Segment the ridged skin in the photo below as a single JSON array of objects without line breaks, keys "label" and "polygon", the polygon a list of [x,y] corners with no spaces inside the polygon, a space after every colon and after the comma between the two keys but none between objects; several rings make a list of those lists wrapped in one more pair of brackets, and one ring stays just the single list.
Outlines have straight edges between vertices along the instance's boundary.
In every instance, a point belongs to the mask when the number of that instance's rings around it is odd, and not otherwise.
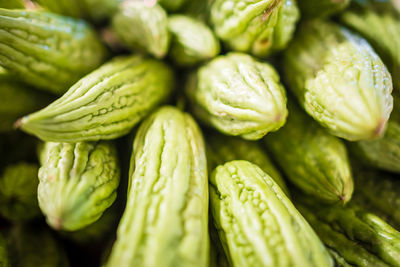
[{"label": "ridged skin", "polygon": [[105,49],[91,27],[83,21],[45,12],[30,10],[16,10],[0,9],[0,65],[17,75],[22,81],[40,88],[57,94],[61,94],[80,78],[100,65],[104,59],[106,54]]},{"label": "ridged skin", "polygon": [[131,162],[127,204],[124,213],[117,230],[117,238],[106,266],[111,267],[117,266],[124,267],[136,266],[157,267],[203,267],[208,266],[209,261],[208,212],[208,193],[207,170],[204,144],[200,130],[193,119],[187,114],[173,107],[166,106],[159,109],[144,121],[138,131],[134,142]]},{"label": "ridged skin", "polygon": [[263,140],[272,157],[280,166],[285,173],[288,179],[301,190],[314,197],[325,202],[346,202],[350,200],[353,192],[353,181],[349,162],[345,145],[340,139],[329,134],[315,122],[291,100],[288,102],[289,112],[288,120],[283,128],[275,133],[267,135]]},{"label": "ridged skin", "polygon": [[232,0],[216,0],[211,4],[210,13],[210,20],[214,27],[214,31],[220,39],[224,41],[231,50],[250,53],[258,57],[264,57],[273,52],[283,49],[292,37],[296,23],[299,18],[299,12],[295,0],[252,0],[248,1]]},{"label": "ridged skin", "polygon": [[170,35],[168,29],[168,20],[166,11],[154,0],[154,5],[147,4],[146,1],[125,1],[120,5],[118,10],[112,19],[112,29],[123,44],[133,50],[143,50],[158,58],[164,57],[168,52],[170,40]]},{"label": "ridged skin", "polygon": [[304,23],[301,27],[295,39],[284,53],[284,71],[286,80],[290,88],[296,95],[303,106],[310,115],[321,124],[329,129],[332,134],[352,141],[379,138],[384,134],[388,118],[392,109],[392,84],[391,77],[384,64],[368,43],[363,39],[344,28],[329,22],[315,20]]},{"label": "ridged skin", "polygon": [[15,164],[9,165],[5,168],[0,179],[0,212],[1,216],[10,220],[18,222],[22,222],[31,220],[40,216],[40,211],[37,200],[38,172],[39,167],[36,164],[23,162],[20,162]]},{"label": "ridged skin", "polygon": [[[186,3],[186,2],[197,1],[195,0],[159,0],[158,2],[166,9],[171,12],[180,10]],[[206,0],[202,0],[200,1],[204,1]]]},{"label": "ridged skin", "polygon": [[369,0],[365,1],[355,0],[352,5],[351,8],[342,13],[340,19],[347,26],[358,32],[368,40],[381,57],[391,72],[393,79],[393,83],[396,89],[400,90],[400,55],[399,51],[400,43],[400,13],[396,13],[390,3],[386,1]]},{"label": "ridged skin", "polygon": [[97,22],[103,21],[103,20],[108,18],[116,11],[118,4],[122,0],[56,0],[58,1],[50,0],[34,0],[37,2],[43,7],[55,13],[79,18],[83,18]]},{"label": "ridged skin", "polygon": [[63,230],[74,231],[82,228],[98,220],[106,209],[111,206],[116,198],[116,190],[118,186],[120,177],[120,172],[115,147],[110,143],[106,142],[88,143],[84,142],[80,143],[53,143],[49,142],[44,144],[40,152],[41,167],[39,171],[39,180],[38,195],[39,205],[49,225],[56,230]]},{"label": "ridged skin", "polygon": [[0,73],[0,96],[2,102],[0,106],[0,132],[4,132],[13,130],[13,125],[17,119],[26,114],[38,110],[52,101],[52,97],[42,92],[35,90],[20,82],[14,77],[8,73]]},{"label": "ridged skin", "polygon": [[171,70],[163,63],[156,60],[137,55],[117,58],[112,60],[80,80],[73,86],[60,98],[42,110],[24,117],[16,124],[25,131],[35,135],[44,141],[65,142],[95,141],[102,139],[113,139],[128,133],[131,129],[135,125],[153,109],[167,98],[173,88],[173,75]]},{"label": "ridged skin", "polygon": [[346,207],[336,206],[317,206],[312,204],[312,200],[303,198],[296,201],[296,206],[312,226],[326,246],[340,255],[345,261],[353,266],[372,266],[376,267],[385,266],[400,266],[400,233],[378,217],[353,204]]},{"label": "ridged skin", "polygon": [[357,166],[354,170],[355,188],[354,201],[365,209],[373,213],[378,215],[398,230],[400,230],[400,181],[396,175],[393,175],[361,166]]},{"label": "ridged skin", "polygon": [[254,140],[260,139],[269,132],[277,130],[282,127],[286,120],[287,115],[286,102],[286,94],[284,88],[280,82],[279,75],[272,66],[267,63],[263,63],[248,55],[240,53],[228,53],[227,55],[219,56],[214,59],[199,69],[191,78],[187,87],[187,93],[193,102],[194,113],[201,119],[227,135],[240,136],[245,139]]},{"label": "ridged skin", "polygon": [[0,266],[5,267],[11,267],[11,265],[9,261],[9,257],[8,252],[7,243],[5,239],[1,233],[0,234]]},{"label": "ridged skin", "polygon": [[301,13],[302,17],[307,18],[323,17],[327,17],[335,14],[340,12],[344,9],[349,5],[351,0],[299,0],[298,3]]},{"label": "ridged skin", "polygon": [[172,15],[168,17],[168,26],[172,36],[170,54],[173,61],[177,64],[183,66],[190,66],[203,61],[213,58],[219,54],[220,50],[220,46],[219,41],[209,27],[202,22],[187,16],[181,15]]},{"label": "ridged skin", "polygon": [[66,267],[70,266],[65,251],[61,245],[47,228],[41,227],[36,227],[33,225],[24,225],[20,224],[13,227],[9,234],[10,245],[9,248],[12,266],[23,267]]},{"label": "ridged skin", "polygon": [[272,178],[267,175],[258,166],[246,161],[232,161],[217,167],[212,173],[210,183],[210,196],[212,216],[225,251],[235,267],[246,266],[259,267],[272,266],[276,267],[285,266],[316,266],[320,267],[327,266],[333,266],[330,256],[315,233]]},{"label": "ridged skin", "polygon": [[266,173],[277,183],[287,196],[289,196],[289,191],[280,173],[273,164],[265,150],[262,148],[260,143],[252,142],[235,137],[230,137],[215,133],[207,134],[207,158],[209,166],[209,170],[211,171],[217,166],[233,160],[245,160],[255,164],[261,168]]}]

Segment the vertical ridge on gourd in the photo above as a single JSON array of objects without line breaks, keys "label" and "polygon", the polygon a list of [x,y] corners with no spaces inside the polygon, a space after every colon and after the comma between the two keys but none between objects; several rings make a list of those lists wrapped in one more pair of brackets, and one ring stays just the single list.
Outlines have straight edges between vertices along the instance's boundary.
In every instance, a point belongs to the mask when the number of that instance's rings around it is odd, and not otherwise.
[{"label": "vertical ridge on gourd", "polygon": [[117,239],[113,247],[107,266],[111,267],[118,266],[155,266],[160,267],[165,266],[176,267],[183,266],[204,267],[208,265],[209,244],[208,231],[208,194],[207,171],[204,144],[200,130],[193,119],[187,114],[173,107],[166,106],[157,110],[142,123],[135,137],[131,161],[127,203],[124,213],[117,230]]},{"label": "vertical ridge on gourd", "polygon": [[317,236],[312,229],[275,182],[257,166],[247,161],[232,161],[217,167],[212,173],[210,183],[210,200],[213,219],[224,247],[234,266],[299,266],[303,267],[310,266],[333,266],[330,256]]},{"label": "vertical ridge on gourd", "polygon": [[218,37],[231,49],[235,51],[246,52],[254,55],[258,57],[264,57],[273,52],[281,50],[285,47],[292,37],[297,22],[299,18],[299,12],[295,0],[253,0],[249,1],[229,0],[217,0],[211,3],[210,12],[210,20]]},{"label": "vertical ridge on gourd", "polygon": [[302,16],[308,18],[323,17],[327,17],[333,15],[342,11],[349,5],[351,0],[299,0],[298,3]]},{"label": "vertical ridge on gourd", "polygon": [[182,66],[190,66],[203,61],[213,58],[219,54],[220,50],[220,46],[219,41],[209,27],[204,23],[200,21],[184,15],[172,15],[168,17],[168,26],[171,33],[171,41],[170,56],[175,63]]},{"label": "vertical ridge on gourd", "polygon": [[170,34],[168,30],[168,19],[166,11],[155,1],[150,4],[145,1],[135,1],[128,0],[120,4],[118,10],[114,15],[112,19],[112,28],[113,30],[124,45],[133,50],[140,50],[145,51],[158,58],[164,57],[168,52],[170,41]]},{"label": "vertical ridge on gourd", "polygon": [[17,75],[22,81],[47,91],[59,94],[63,93],[70,86],[80,78],[100,65],[104,59],[106,54],[105,48],[96,35],[93,29],[83,21],[46,12],[30,10],[14,10],[0,9],[0,65]]},{"label": "vertical ridge on gourd", "polygon": [[400,13],[396,13],[392,4],[387,1],[368,0],[364,1],[356,0],[352,2],[351,7],[342,13],[340,17],[340,21],[366,38],[376,50],[390,71],[393,78],[393,82],[395,89],[400,90],[400,55],[399,51],[400,43]]},{"label": "vertical ridge on gourd", "polygon": [[233,52],[226,55],[216,57],[207,64],[198,69],[189,80],[186,90],[189,97],[193,103],[193,111],[198,118],[211,125],[221,132],[229,135],[240,136],[245,139],[254,140],[260,139],[269,132],[278,130],[285,123],[287,115],[286,100],[286,93],[280,81],[279,75],[272,66],[267,63],[260,62],[248,55],[241,53],[235,53]]},{"label": "vertical ridge on gourd", "polygon": [[39,166],[33,163],[19,162],[17,163],[8,165],[5,168],[0,179],[0,212],[1,216],[15,222],[25,222],[36,218],[40,216],[40,211],[37,200],[38,172]]},{"label": "vertical ridge on gourd", "polygon": [[240,139],[241,138],[224,136],[217,133],[209,133],[206,138],[207,144],[207,158],[210,171],[214,169],[217,165],[221,165],[229,161],[236,160],[245,160],[255,164],[261,168],[266,173],[277,183],[287,196],[289,196],[289,191],[281,174],[280,173],[271,161],[267,153],[262,148],[260,143],[253,142]]},{"label": "vertical ridge on gourd", "polygon": [[378,138],[384,134],[389,116],[392,109],[392,82],[391,77],[384,64],[366,40],[335,24],[321,20],[307,21],[301,26],[294,40],[284,52],[284,71],[286,80],[302,105],[310,115],[322,125],[328,128],[331,133],[337,136],[353,141]]},{"label": "vertical ridge on gourd", "polygon": [[173,74],[169,67],[159,61],[138,55],[115,58],[83,78],[73,86],[60,98],[45,108],[35,113],[25,116],[15,124],[23,130],[36,136],[45,141],[64,142],[95,141],[102,139],[113,139],[128,133],[135,125],[158,105],[167,99],[173,88]]},{"label": "vertical ridge on gourd", "polygon": [[308,194],[316,198],[325,202],[348,202],[351,198],[354,188],[350,165],[345,145],[340,139],[328,133],[308,116],[305,112],[300,109],[293,100],[289,100],[288,104],[289,112],[288,120],[284,127],[278,131],[267,136],[263,140],[267,149],[272,155],[274,160],[279,164],[289,180],[297,187]]},{"label": "vertical ridge on gourd", "polygon": [[111,206],[116,198],[116,190],[118,186],[120,177],[120,172],[115,148],[110,142],[84,143],[51,143],[49,142],[44,144],[40,152],[41,167],[39,171],[39,180],[38,195],[39,205],[46,218],[49,225],[56,230],[65,230],[72,231],[80,229],[98,220],[106,209]]},{"label": "vertical ridge on gourd", "polygon": [[353,203],[345,207],[341,206],[321,206],[304,197],[301,196],[297,199],[296,206],[309,222],[325,244],[328,247],[340,255],[347,263],[357,266],[400,266],[400,233],[374,214],[368,212]]}]

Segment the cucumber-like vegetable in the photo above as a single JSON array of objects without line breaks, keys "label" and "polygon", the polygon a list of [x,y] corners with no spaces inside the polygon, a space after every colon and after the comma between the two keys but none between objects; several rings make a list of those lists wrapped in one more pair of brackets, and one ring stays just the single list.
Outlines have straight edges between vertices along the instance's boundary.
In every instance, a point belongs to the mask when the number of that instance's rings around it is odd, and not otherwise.
[{"label": "cucumber-like vegetable", "polygon": [[117,231],[117,239],[113,247],[107,266],[111,267],[118,266],[124,267],[133,266],[161,267],[165,266],[176,267],[184,266],[203,267],[208,266],[209,243],[208,230],[208,193],[207,170],[204,144],[200,130],[193,119],[187,114],[173,107],[166,106],[159,109],[144,121],[140,127],[135,138],[131,163],[127,205]]},{"label": "cucumber-like vegetable", "polygon": [[188,82],[187,93],[192,101],[194,113],[201,119],[210,124],[220,131],[228,135],[240,136],[245,139],[254,140],[259,139],[269,132],[278,130],[285,123],[287,115],[286,102],[286,95],[278,74],[272,66],[267,63],[259,62],[254,58],[246,54],[233,52],[222,56],[218,56],[197,71]]},{"label": "cucumber-like vegetable", "polygon": [[38,170],[39,168],[37,164],[23,162],[15,163],[6,167],[0,179],[0,213],[3,217],[13,221],[26,221],[31,220],[40,216],[40,210],[38,204],[37,197],[38,175]]},{"label": "cucumber-like vegetable", "polygon": [[8,73],[0,73],[0,96],[2,100],[2,104],[0,106],[0,132],[12,131],[13,125],[18,118],[28,113],[36,111],[50,103],[52,99],[50,96],[44,93],[34,90],[28,86],[20,82],[14,77]]},{"label": "cucumber-like vegetable", "polygon": [[31,10],[16,10],[0,9],[0,65],[17,75],[22,81],[48,91],[59,94],[63,93],[74,83],[80,78],[100,65],[104,59],[106,54],[105,48],[91,27],[83,21],[46,12]]},{"label": "cucumber-like vegetable", "polygon": [[353,182],[350,165],[345,145],[340,139],[328,133],[303,111],[296,104],[293,100],[288,101],[289,115],[288,120],[283,128],[275,133],[267,135],[263,140],[272,157],[280,166],[282,170],[290,181],[304,192],[316,198],[325,202],[341,202],[345,203],[350,200],[353,192]]},{"label": "cucumber-like vegetable", "polygon": [[39,171],[39,180],[38,195],[39,205],[46,218],[49,225],[56,230],[65,230],[72,231],[80,229],[98,220],[106,209],[111,206],[116,197],[116,190],[119,184],[120,172],[115,147],[110,142],[101,142],[91,143],[87,142],[73,143],[56,143],[46,142],[40,150],[40,155],[41,167]]},{"label": "cucumber-like vegetable", "polygon": [[286,80],[290,88],[295,94],[307,112],[322,125],[329,129],[332,134],[353,141],[378,138],[384,134],[393,103],[391,94],[392,90],[392,84],[391,77],[384,64],[366,40],[344,28],[327,21],[315,20],[306,22],[301,26],[295,39],[284,53],[284,71]]},{"label": "cucumber-like vegetable", "polygon": [[216,0],[212,2],[210,9],[210,20],[214,27],[215,32],[220,39],[224,41],[229,48],[235,51],[246,52],[254,55],[258,57],[264,57],[273,52],[281,50],[285,47],[292,37],[299,15],[297,5],[295,0],[252,0],[248,1],[234,0]]},{"label": "cucumber-like vegetable", "polygon": [[246,161],[232,161],[216,167],[211,176],[210,195],[212,216],[226,253],[231,260],[234,266],[299,266],[303,267],[310,266],[333,266],[331,258],[321,242],[310,226],[297,210],[272,178],[262,171],[258,166]]},{"label": "cucumber-like vegetable", "polygon": [[350,8],[341,14],[340,19],[346,26],[358,32],[366,38],[376,50],[391,72],[393,79],[393,83],[396,89],[400,90],[400,55],[399,51],[400,43],[400,13],[396,12],[391,3],[387,1],[369,0],[364,1],[354,0]]},{"label": "cucumber-like vegetable", "polygon": [[168,28],[168,20],[166,11],[155,1],[150,4],[145,1],[138,1],[134,0],[121,3],[118,10],[112,19],[112,28],[113,30],[124,45],[133,50],[140,50],[145,51],[158,58],[164,57],[168,52],[170,40],[170,34]]},{"label": "cucumber-like vegetable", "polygon": [[314,200],[303,196],[297,199],[296,206],[309,222],[325,244],[328,247],[337,253],[349,264],[356,266],[400,266],[400,233],[374,214],[369,213],[355,204],[351,204],[344,207],[339,205],[335,206],[324,206],[316,204]]},{"label": "cucumber-like vegetable", "polygon": [[9,262],[8,248],[6,240],[2,234],[0,232],[0,266],[5,267],[11,267],[10,260]]},{"label": "cucumber-like vegetable", "polygon": [[137,123],[159,104],[166,100],[173,87],[173,73],[164,63],[138,55],[119,57],[112,60],[80,80],[73,86],[60,98],[45,108],[35,113],[25,116],[16,123],[25,131],[35,135],[44,141],[63,142],[95,141],[101,139],[113,139],[128,133],[131,129]]},{"label": "cucumber-like vegetable", "polygon": [[211,59],[219,54],[220,50],[220,46],[219,41],[211,30],[205,23],[187,16],[181,15],[171,15],[168,19],[168,26],[171,33],[171,43],[170,54],[173,61],[177,64],[183,66],[190,66],[206,60]]},{"label": "cucumber-like vegetable", "polygon": [[350,0],[299,0],[298,3],[301,13],[302,17],[312,18],[319,17],[327,17],[335,14],[340,12],[348,6],[350,2]]},{"label": "cucumber-like vegetable", "polygon": [[266,173],[275,180],[275,181],[285,193],[289,197],[289,192],[282,176],[271,161],[266,151],[262,148],[260,143],[247,141],[236,137],[230,137],[215,133],[208,134],[206,139],[207,143],[207,156],[210,172],[217,166],[233,160],[246,160],[257,165]]}]

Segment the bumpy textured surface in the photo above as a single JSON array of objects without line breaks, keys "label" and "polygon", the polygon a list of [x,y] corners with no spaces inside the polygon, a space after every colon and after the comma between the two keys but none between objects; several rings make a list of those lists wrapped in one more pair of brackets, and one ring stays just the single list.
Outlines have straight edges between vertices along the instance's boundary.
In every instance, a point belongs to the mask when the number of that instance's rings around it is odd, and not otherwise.
[{"label": "bumpy textured surface", "polygon": [[8,73],[0,73],[0,96],[2,102],[0,106],[0,132],[9,131],[13,129],[13,125],[17,119],[26,114],[38,110],[51,102],[52,98],[46,94],[33,89],[26,85],[20,82],[14,77]]},{"label": "bumpy textured surface", "polygon": [[35,164],[22,162],[7,166],[2,174],[0,181],[0,214],[7,219],[14,221],[27,221],[39,216],[40,212],[37,200],[38,172],[39,167]]},{"label": "bumpy textured surface", "polygon": [[366,38],[376,50],[382,58],[386,65],[389,69],[393,78],[394,87],[400,90],[400,55],[399,51],[400,43],[400,13],[396,13],[391,5],[388,1],[368,0],[367,1],[355,0],[350,8],[343,13],[340,18],[344,24],[358,32]]},{"label": "bumpy textured surface", "polygon": [[208,26],[202,22],[187,16],[181,15],[171,15],[168,19],[168,26],[172,36],[170,54],[172,59],[176,64],[184,66],[190,66],[195,64],[212,58],[218,55],[220,51],[220,45],[218,40]]},{"label": "bumpy textured surface", "polygon": [[210,193],[211,209],[214,223],[217,229],[226,254],[230,256],[233,266],[264,266],[297,266],[301,267],[312,266],[333,266],[331,258],[319,239],[310,226],[293,205],[276,183],[256,165],[246,161],[232,161],[216,167],[211,176]]},{"label": "bumpy textured surface", "polygon": [[312,204],[312,200],[303,198],[296,202],[296,206],[309,222],[317,233],[326,246],[338,254],[345,262],[354,266],[373,266],[375,267],[400,266],[400,233],[378,217],[370,213],[355,205],[350,205],[345,207],[339,206],[316,206]]},{"label": "bumpy textured surface", "polygon": [[45,12],[29,10],[14,10],[0,9],[0,65],[19,76],[22,81],[48,91],[59,94],[63,93],[75,82],[84,75],[100,65],[105,57],[105,49],[91,27],[83,21],[61,16],[54,14]]},{"label": "bumpy textured surface", "polygon": [[255,164],[261,168],[266,173],[277,183],[287,196],[289,196],[289,191],[280,173],[273,164],[265,150],[261,146],[259,143],[248,141],[235,137],[230,137],[215,133],[211,133],[207,135],[207,160],[210,172],[217,166],[233,160],[245,160]]},{"label": "bumpy textured surface", "polygon": [[340,12],[348,6],[350,2],[350,0],[302,0],[298,1],[299,9],[300,7],[302,17],[309,18],[321,17],[325,17],[333,15]]},{"label": "bumpy textured surface", "polygon": [[207,170],[204,145],[200,130],[193,119],[188,115],[172,107],[162,107],[154,113],[143,122],[138,131],[134,142],[131,162],[127,204],[117,232],[117,239],[113,247],[107,266],[111,267],[118,266],[124,267],[135,266],[160,267],[203,267],[208,266],[209,243],[208,230],[208,191]]},{"label": "bumpy textured surface", "polygon": [[216,0],[211,4],[210,13],[210,18],[217,36],[226,43],[229,48],[235,51],[247,52],[259,57],[264,57],[275,51],[285,48],[288,42],[292,37],[296,23],[299,18],[299,12],[295,0],[252,0],[248,1],[232,0]]},{"label": "bumpy textured surface", "polygon": [[69,267],[68,259],[64,250],[60,243],[54,238],[52,234],[47,228],[24,225],[17,225],[9,232],[10,247],[9,245],[10,259],[12,259],[12,266],[25,267]]},{"label": "bumpy textured surface", "polygon": [[39,205],[46,218],[49,225],[56,230],[67,230],[71,231],[80,229],[98,220],[106,209],[113,203],[116,197],[116,190],[119,184],[120,174],[115,147],[110,143],[106,142],[88,143],[84,142],[80,143],[53,143],[49,142],[44,144],[40,152],[41,167],[39,171],[39,180],[38,195]]},{"label": "bumpy textured surface", "polygon": [[263,139],[268,150],[284,172],[289,180],[299,188],[305,192],[325,202],[346,202],[350,200],[353,190],[353,181],[351,173],[350,166],[345,145],[340,139],[329,134],[315,122],[291,100],[288,102],[289,112],[288,120],[284,127],[275,133],[270,134]]},{"label": "bumpy textured surface", "polygon": [[92,141],[102,139],[113,139],[128,133],[131,129],[135,125],[153,109],[167,98],[173,88],[173,75],[171,70],[163,63],[156,60],[137,55],[133,56],[115,58],[79,81],[60,98],[42,110],[24,117],[17,123],[24,131],[35,135],[44,141],[67,142]]},{"label": "bumpy textured surface", "polygon": [[240,136],[246,139],[253,140],[259,139],[269,132],[277,130],[282,127],[286,120],[287,115],[286,102],[286,95],[278,74],[272,66],[266,63],[260,62],[248,55],[240,53],[230,53],[226,55],[217,57],[207,64],[199,69],[191,78],[187,87],[187,93],[193,102],[193,111],[199,118],[213,126],[220,131],[228,135]]},{"label": "bumpy textured surface", "polygon": [[392,109],[392,81],[389,73],[379,57],[365,40],[343,28],[331,23],[318,20],[314,20],[303,24],[294,40],[284,53],[284,69],[286,81],[308,113],[321,124],[329,129],[332,134],[353,141],[367,139],[379,138],[384,134],[388,118]]},{"label": "bumpy textured surface", "polygon": [[168,27],[168,21],[167,14],[163,8],[155,1],[149,5],[146,1],[124,1],[119,7],[117,12],[112,19],[112,28],[123,44],[133,50],[139,50],[146,51],[158,58],[164,57],[167,53],[169,48],[170,38]]}]

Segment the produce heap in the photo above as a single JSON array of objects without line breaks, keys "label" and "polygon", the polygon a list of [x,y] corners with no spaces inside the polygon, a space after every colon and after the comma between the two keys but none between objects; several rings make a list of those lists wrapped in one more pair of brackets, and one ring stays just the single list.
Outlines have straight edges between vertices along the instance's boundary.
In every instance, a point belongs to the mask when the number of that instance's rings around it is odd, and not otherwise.
[{"label": "produce heap", "polygon": [[0,0],[0,267],[27,266],[183,267],[230,266],[234,267],[327,266],[400,266],[400,4],[392,0],[43,0]]}]

